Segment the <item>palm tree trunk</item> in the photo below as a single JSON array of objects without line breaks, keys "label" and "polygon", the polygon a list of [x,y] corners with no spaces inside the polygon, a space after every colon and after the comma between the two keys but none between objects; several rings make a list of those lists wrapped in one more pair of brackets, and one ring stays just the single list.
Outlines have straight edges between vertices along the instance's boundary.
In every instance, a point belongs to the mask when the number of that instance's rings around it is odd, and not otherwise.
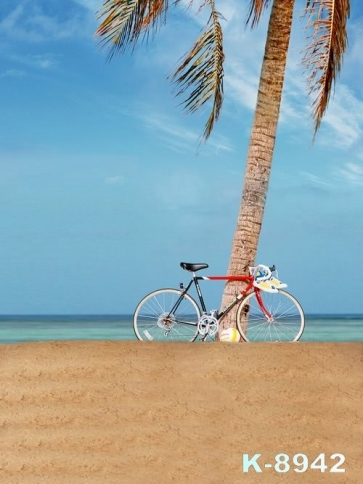
[{"label": "palm tree trunk", "polygon": [[[271,12],[258,93],[256,109],[252,127],[244,181],[243,193],[233,242],[228,274],[233,275],[248,274],[248,267],[254,264],[263,217],[277,129],[288,49],[289,45],[293,11],[295,0],[274,0]],[[237,282],[226,283],[220,308],[226,307],[235,297],[239,291]],[[231,310],[222,320],[220,330],[227,327],[235,327],[235,311]]]}]

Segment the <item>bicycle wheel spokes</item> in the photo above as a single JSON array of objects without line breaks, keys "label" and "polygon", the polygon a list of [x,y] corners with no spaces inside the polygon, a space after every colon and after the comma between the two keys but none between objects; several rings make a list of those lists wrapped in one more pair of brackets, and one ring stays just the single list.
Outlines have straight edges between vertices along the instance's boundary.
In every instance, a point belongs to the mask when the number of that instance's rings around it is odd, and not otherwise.
[{"label": "bicycle wheel spokes", "polygon": [[180,291],[173,289],[163,289],[154,292],[145,297],[136,308],[134,316],[134,330],[138,339],[148,341],[194,341],[198,333],[198,328],[197,324],[200,316],[200,311],[196,302],[187,294],[180,300]]},{"label": "bicycle wheel spokes", "polygon": [[237,314],[237,326],[244,340],[254,342],[267,341],[288,342],[297,341],[301,336],[304,329],[304,313],[299,303],[295,298],[285,291],[279,290],[278,293],[274,293],[260,292],[264,307],[272,318],[267,317],[262,310],[254,293],[249,294],[240,305]]}]

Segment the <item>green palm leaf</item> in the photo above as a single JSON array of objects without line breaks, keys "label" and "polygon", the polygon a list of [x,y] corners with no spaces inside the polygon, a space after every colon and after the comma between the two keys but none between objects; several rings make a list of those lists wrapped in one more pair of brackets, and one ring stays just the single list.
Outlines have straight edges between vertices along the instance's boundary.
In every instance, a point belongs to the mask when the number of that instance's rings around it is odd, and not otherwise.
[{"label": "green palm leaf", "polygon": [[322,118],[326,110],[329,100],[332,88],[341,69],[343,55],[347,46],[347,30],[346,26],[350,11],[350,0],[308,0],[305,9],[305,15],[307,18],[306,28],[312,32],[308,38],[310,42],[305,52],[303,63],[309,73],[308,80],[310,87],[310,95],[315,94],[315,98],[312,103],[313,109],[313,117],[315,121],[315,135],[320,125]]},{"label": "green palm leaf", "polygon": [[204,141],[210,136],[215,122],[219,116],[223,100],[223,64],[224,60],[223,43],[223,35],[219,19],[223,18],[215,9],[214,0],[206,0],[201,8],[208,4],[211,8],[211,14],[204,30],[191,49],[184,57],[172,77],[172,81],[181,87],[176,92],[176,96],[189,92],[187,99],[183,103],[186,109],[191,112],[195,111],[205,104],[208,100],[213,99],[212,110],[206,123],[203,135]]}]

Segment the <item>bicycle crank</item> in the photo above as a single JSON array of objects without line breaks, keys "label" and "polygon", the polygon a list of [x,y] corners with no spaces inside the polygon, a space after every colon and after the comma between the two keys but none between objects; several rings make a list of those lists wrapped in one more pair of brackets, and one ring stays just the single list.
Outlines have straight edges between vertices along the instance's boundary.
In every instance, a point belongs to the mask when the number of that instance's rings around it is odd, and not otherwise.
[{"label": "bicycle crank", "polygon": [[216,334],[218,330],[219,325],[218,321],[215,317],[205,314],[198,320],[198,329],[199,333],[203,336],[208,336],[206,335],[212,336]]}]

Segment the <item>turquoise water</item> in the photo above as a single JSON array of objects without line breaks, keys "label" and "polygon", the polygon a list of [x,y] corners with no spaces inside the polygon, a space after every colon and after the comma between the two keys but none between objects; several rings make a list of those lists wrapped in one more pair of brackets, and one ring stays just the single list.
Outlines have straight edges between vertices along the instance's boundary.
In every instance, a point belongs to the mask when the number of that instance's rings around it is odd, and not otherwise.
[{"label": "turquoise water", "polygon": [[74,340],[136,340],[134,333],[132,323],[132,316],[128,315],[118,316],[99,315],[79,316],[66,315],[48,316],[0,316],[0,343],[13,343],[35,341]]},{"label": "turquoise water", "polygon": [[[0,316],[0,343],[13,343],[35,341],[74,340],[136,340],[132,325],[132,315],[110,316],[90,315],[92,316]],[[345,342],[363,341],[363,315],[307,315],[305,330],[300,341]]]}]

